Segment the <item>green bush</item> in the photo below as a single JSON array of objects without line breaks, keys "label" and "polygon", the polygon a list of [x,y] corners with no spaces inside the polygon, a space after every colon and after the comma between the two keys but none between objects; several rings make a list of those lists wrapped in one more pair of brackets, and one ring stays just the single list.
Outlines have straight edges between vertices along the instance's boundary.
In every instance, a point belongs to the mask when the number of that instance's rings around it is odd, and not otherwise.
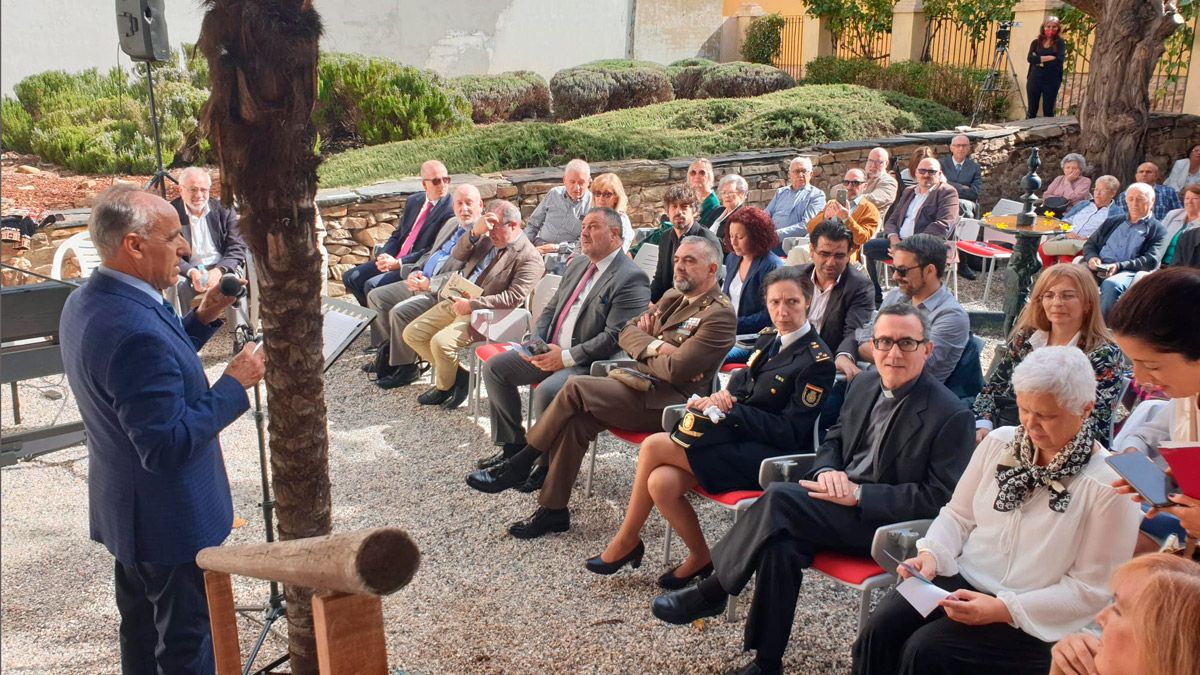
[{"label": "green bush", "polygon": [[507,121],[519,121],[529,119],[549,118],[551,114],[551,102],[549,86],[544,78],[531,71],[514,71],[493,75],[470,75],[454,78],[451,82],[457,86],[471,103],[473,122],[480,124]]},{"label": "green bush", "polygon": [[664,66],[651,62],[627,60],[601,60],[558,71],[551,79],[550,86],[554,101],[555,115],[558,119],[567,120],[614,110],[639,107],[673,100],[674,96],[670,79]]},{"label": "green bush", "polygon": [[865,59],[845,59],[834,56],[821,56],[813,59],[805,65],[803,84],[855,84],[867,72],[872,76],[883,68],[876,61]]},{"label": "green bush", "polygon": [[[833,57],[819,57],[806,64],[804,84],[828,84],[837,83],[856,84],[877,89],[897,92],[921,99],[927,99],[966,116],[971,115],[982,84],[987,74],[987,70],[908,61],[899,62],[882,67],[873,61],[865,59],[840,59]],[[985,120],[1004,119],[1008,105],[1007,95],[997,91],[986,101],[981,117]]]},{"label": "green bush", "polygon": [[4,96],[0,104],[0,148],[4,151],[13,151],[21,153],[31,153],[31,136],[33,128],[33,121],[31,116],[17,100]]},{"label": "green bush", "polygon": [[733,62],[719,65],[703,73],[695,98],[731,98],[756,96],[794,87],[796,83],[790,74],[772,66],[742,62]]},{"label": "green bush", "polygon": [[318,65],[318,92],[313,118],[324,146],[341,147],[375,144],[441,135],[471,127],[470,104],[458,89],[436,74],[381,59],[341,53],[323,53]]},{"label": "green bush", "polygon": [[667,68],[668,75],[671,79],[675,99],[688,99],[695,98],[704,74],[719,65],[715,62],[704,58],[688,58],[671,63]]},{"label": "green bush", "polygon": [[755,18],[749,26],[741,51],[743,58],[750,63],[771,64],[780,54],[782,42],[782,31],[787,22],[778,12]]}]

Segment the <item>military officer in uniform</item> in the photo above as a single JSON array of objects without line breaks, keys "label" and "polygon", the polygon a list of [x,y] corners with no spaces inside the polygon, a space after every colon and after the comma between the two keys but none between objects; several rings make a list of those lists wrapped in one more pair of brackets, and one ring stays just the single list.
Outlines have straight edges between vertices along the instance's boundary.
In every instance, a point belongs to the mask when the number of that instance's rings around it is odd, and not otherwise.
[{"label": "military officer in uniform", "polygon": [[530,519],[513,524],[508,531],[517,538],[532,539],[551,531],[560,532],[569,530],[568,500],[589,443],[608,426],[638,431],[658,431],[664,407],[685,402],[692,394],[705,395],[711,391],[711,383],[736,335],[736,313],[716,282],[722,253],[718,244],[702,237],[685,237],[674,254],[674,286],[644,314],[627,324],[617,339],[621,348],[638,361],[637,366],[608,377],[577,376],[570,379],[526,435],[527,446],[509,459],[493,467],[468,475],[468,486],[492,494],[514,487],[525,480],[534,461],[545,453],[550,468],[539,497],[539,507]]}]

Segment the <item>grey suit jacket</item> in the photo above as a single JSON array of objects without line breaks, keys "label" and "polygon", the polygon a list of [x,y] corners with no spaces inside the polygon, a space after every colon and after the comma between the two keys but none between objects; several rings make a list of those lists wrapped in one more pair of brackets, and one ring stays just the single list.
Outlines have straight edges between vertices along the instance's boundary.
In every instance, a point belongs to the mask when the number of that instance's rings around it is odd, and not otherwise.
[{"label": "grey suit jacket", "polygon": [[[870,279],[852,266],[848,266],[830,293],[826,306],[820,334],[822,339],[836,355],[844,352],[857,360],[857,330],[870,324],[872,315],[875,309],[874,294]],[[811,278],[814,265],[810,263],[800,267],[804,275]]]},{"label": "grey suit jacket", "polygon": [[949,184],[956,189],[959,198],[972,201],[977,203],[982,185],[982,173],[980,165],[971,157],[966,158],[960,170],[955,168],[952,156],[946,156],[940,160],[943,174]]},{"label": "grey suit jacket", "polygon": [[[612,358],[621,350],[616,340],[627,323],[645,311],[649,303],[649,278],[628,256],[618,252],[612,262],[599,277],[582,303],[572,334],[571,356],[577,365],[587,365],[594,361]],[[551,333],[562,314],[569,310],[566,303],[578,285],[591,261],[581,254],[572,259],[565,270],[562,281],[551,300],[537,320],[536,334],[547,342],[551,342]]]}]

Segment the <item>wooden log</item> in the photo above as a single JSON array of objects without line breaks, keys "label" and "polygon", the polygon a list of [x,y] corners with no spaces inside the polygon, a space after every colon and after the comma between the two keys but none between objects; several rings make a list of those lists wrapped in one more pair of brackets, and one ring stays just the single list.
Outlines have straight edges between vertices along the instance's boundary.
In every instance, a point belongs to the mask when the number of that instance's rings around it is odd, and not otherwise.
[{"label": "wooden log", "polygon": [[293,586],[351,594],[387,595],[403,587],[411,580],[419,565],[420,555],[417,547],[405,531],[395,528],[378,528],[267,544],[212,547],[200,550],[195,561],[202,569],[279,582]]},{"label": "wooden log", "polygon": [[230,575],[221,572],[205,571],[204,579],[209,611],[216,675],[241,675],[242,668],[237,622]]},{"label": "wooden log", "polygon": [[318,593],[313,596],[313,616],[319,672],[323,675],[387,675],[387,656],[381,602],[377,595],[350,595],[338,593]]}]

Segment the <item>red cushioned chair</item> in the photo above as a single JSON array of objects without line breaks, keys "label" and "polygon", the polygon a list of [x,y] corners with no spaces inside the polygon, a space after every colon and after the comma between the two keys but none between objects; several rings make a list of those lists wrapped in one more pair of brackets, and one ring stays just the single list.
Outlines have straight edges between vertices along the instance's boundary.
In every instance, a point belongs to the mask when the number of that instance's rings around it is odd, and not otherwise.
[{"label": "red cushioned chair", "polygon": [[981,302],[985,304],[989,292],[992,278],[997,262],[1010,260],[1013,251],[990,241],[977,241],[980,232],[981,224],[978,220],[964,218],[959,221],[956,231],[956,246],[960,254],[975,255],[983,260],[986,274],[985,287]]}]

